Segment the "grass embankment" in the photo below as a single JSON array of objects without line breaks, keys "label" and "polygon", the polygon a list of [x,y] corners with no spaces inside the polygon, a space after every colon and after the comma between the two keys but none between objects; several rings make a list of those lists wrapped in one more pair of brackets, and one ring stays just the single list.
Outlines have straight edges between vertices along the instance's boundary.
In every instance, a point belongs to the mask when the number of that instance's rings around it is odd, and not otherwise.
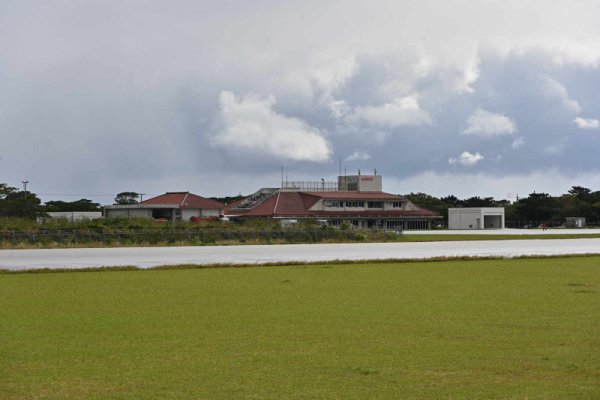
[{"label": "grass embankment", "polygon": [[0,399],[59,399],[77,398],[96,399],[256,399],[335,398],[346,399],[385,398],[463,398],[594,399],[600,397],[600,257],[494,260],[196,269],[10,274],[0,274]]},{"label": "grass embankment", "polygon": [[[275,233],[266,233],[267,238],[260,238],[264,233],[245,232],[240,239],[233,239],[219,240],[209,233],[203,238],[188,240],[175,237],[168,240],[147,241],[142,239],[118,238],[107,241],[81,240],[76,239],[63,241],[41,240],[33,242],[24,240],[16,242],[8,240],[0,241],[0,249],[33,249],[56,248],[94,248],[117,247],[159,247],[182,246],[217,246],[256,245],[315,243],[350,243],[363,242],[367,243],[404,242],[464,241],[503,240],[556,239],[563,239],[600,238],[600,234],[551,234],[529,235],[500,234],[494,235],[484,234],[480,235],[440,234],[423,234],[413,235],[409,233],[399,235],[389,232],[369,230],[360,230],[333,232],[309,231],[300,231],[288,230]],[[280,234],[281,238],[276,237]]]}]

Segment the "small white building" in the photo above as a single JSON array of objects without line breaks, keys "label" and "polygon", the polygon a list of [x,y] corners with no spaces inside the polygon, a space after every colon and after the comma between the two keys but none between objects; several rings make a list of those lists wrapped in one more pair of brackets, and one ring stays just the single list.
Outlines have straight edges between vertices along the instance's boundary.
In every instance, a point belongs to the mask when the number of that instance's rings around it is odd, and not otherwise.
[{"label": "small white building", "polygon": [[[101,211],[65,211],[61,212],[47,212],[49,218],[53,218],[57,219],[62,218],[69,220],[70,222],[74,222],[88,220],[99,219],[103,216]],[[41,221],[45,218],[40,218]]]},{"label": "small white building", "polygon": [[583,217],[566,217],[566,221],[565,226],[568,228],[584,228],[586,225],[586,219]]},{"label": "small white building", "polygon": [[463,208],[448,208],[448,228],[451,229],[463,230],[476,229],[504,229],[505,225],[505,211],[503,207],[490,207],[472,208],[467,207]]}]

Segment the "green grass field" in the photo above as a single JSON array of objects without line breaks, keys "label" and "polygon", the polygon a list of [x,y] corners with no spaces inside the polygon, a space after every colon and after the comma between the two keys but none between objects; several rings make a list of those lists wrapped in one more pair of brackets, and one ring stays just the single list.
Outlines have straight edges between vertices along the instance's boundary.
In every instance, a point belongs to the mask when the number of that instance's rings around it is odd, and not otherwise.
[{"label": "green grass field", "polygon": [[456,261],[163,270],[0,274],[0,399],[507,399],[600,399],[600,257],[566,258]]}]

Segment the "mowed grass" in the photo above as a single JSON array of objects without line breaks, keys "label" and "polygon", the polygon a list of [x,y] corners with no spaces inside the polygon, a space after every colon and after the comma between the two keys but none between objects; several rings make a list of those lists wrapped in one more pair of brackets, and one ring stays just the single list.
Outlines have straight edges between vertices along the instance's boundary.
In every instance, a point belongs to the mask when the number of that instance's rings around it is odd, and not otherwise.
[{"label": "mowed grass", "polygon": [[506,234],[420,234],[412,234],[408,233],[402,235],[397,241],[414,242],[452,241],[475,241],[498,240],[508,240],[559,239],[585,239],[600,238],[600,234],[587,234],[583,233],[579,234],[552,233],[544,234],[530,234],[526,235]]},{"label": "mowed grass", "polygon": [[493,260],[162,270],[0,274],[0,399],[464,399],[600,399],[600,257]]}]

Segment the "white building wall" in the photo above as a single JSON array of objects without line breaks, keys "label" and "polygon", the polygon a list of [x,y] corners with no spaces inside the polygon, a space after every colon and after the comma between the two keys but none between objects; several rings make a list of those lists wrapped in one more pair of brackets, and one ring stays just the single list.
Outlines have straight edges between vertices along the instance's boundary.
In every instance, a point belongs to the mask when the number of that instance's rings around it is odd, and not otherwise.
[{"label": "white building wall", "polygon": [[341,191],[357,191],[380,192],[382,191],[382,175],[349,175],[347,176],[338,176],[338,189]]},{"label": "white building wall", "polygon": [[152,219],[152,210],[148,209],[130,209],[126,208],[120,209],[117,208],[113,209],[106,209],[106,217],[124,217],[129,218],[133,217],[140,218],[145,218]]},{"label": "white building wall", "polygon": [[218,217],[223,214],[223,210],[221,209],[202,209],[201,211],[201,215],[204,217]]},{"label": "white building wall", "polygon": [[480,229],[482,224],[481,211],[480,209],[468,209],[449,209],[448,211],[449,215],[448,224],[449,229]]},{"label": "white building wall", "polygon": [[193,217],[200,217],[201,215],[201,210],[199,209],[182,209],[181,211],[182,221],[188,221]]},{"label": "white building wall", "polygon": [[500,207],[488,207],[484,208],[452,208],[448,209],[448,229],[462,229],[466,230],[471,229],[503,229],[505,225],[505,221],[504,208]]},{"label": "white building wall", "polygon": [[77,221],[84,220],[97,219],[102,217],[102,211],[74,211],[72,212],[48,212],[48,215],[53,218],[63,218],[67,219],[71,221]]}]

